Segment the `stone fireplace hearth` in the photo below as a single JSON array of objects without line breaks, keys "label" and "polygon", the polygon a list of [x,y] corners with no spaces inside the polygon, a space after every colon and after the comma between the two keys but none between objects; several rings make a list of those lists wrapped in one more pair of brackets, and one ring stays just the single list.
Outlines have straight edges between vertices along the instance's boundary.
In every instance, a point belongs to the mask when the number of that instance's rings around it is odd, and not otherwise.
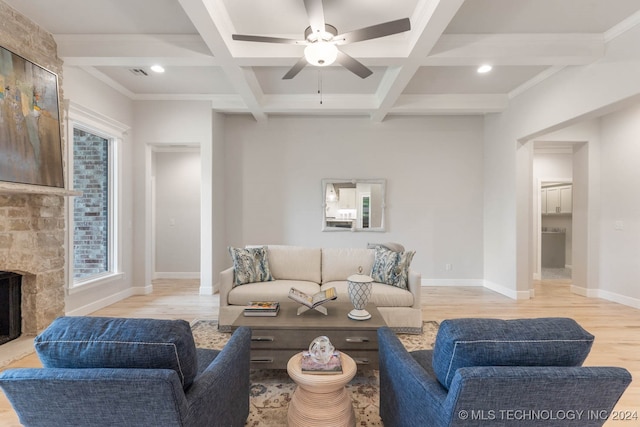
[{"label": "stone fireplace hearth", "polygon": [[56,317],[64,315],[65,251],[65,237],[64,196],[41,194],[0,194],[0,271],[13,272],[23,276],[21,289],[22,333],[26,335],[36,335],[47,327]]}]

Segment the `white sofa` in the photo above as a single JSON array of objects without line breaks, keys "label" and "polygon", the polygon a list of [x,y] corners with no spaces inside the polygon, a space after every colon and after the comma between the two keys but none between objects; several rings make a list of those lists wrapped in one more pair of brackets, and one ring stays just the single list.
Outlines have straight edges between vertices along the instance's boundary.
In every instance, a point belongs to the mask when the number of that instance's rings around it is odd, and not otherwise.
[{"label": "white sofa", "polygon": [[[274,245],[267,246],[269,268],[275,280],[266,282],[249,283],[233,287],[234,275],[233,267],[220,272],[220,297],[219,330],[227,331],[248,302],[257,300],[288,301],[288,292],[292,286],[310,295],[333,286],[337,289],[338,301],[349,302],[347,277],[356,273],[361,266],[365,275],[370,273],[375,259],[375,250],[362,248],[320,248]],[[421,274],[409,269],[408,290],[386,284],[374,282],[370,302],[376,306],[389,327],[397,332],[418,334],[422,332],[422,318],[420,304]]]}]

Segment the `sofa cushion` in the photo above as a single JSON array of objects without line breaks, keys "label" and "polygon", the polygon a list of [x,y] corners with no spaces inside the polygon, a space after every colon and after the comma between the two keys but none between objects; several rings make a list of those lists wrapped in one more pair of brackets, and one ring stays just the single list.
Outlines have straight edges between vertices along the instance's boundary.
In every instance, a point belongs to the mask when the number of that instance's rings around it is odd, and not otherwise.
[{"label": "sofa cushion", "polygon": [[374,262],[371,273],[373,280],[379,282],[399,287],[403,289],[408,289],[408,273],[411,262],[416,251],[395,252],[380,246],[375,249],[375,255]]},{"label": "sofa cushion", "polygon": [[358,268],[361,267],[364,274],[369,274],[373,266],[375,250],[363,248],[322,248],[322,283],[337,281],[345,281],[350,276],[358,273]]},{"label": "sofa cushion", "polygon": [[462,319],[445,320],[441,323],[434,346],[433,367],[439,382],[448,389],[457,369],[464,367],[485,366],[580,366],[586,358],[591,348],[594,337],[577,324],[572,318],[544,318],[511,320],[466,318]]},{"label": "sofa cushion", "polygon": [[[369,302],[378,307],[411,307],[414,302],[414,297],[412,293],[406,290],[400,288],[377,282],[373,282],[371,296]],[[338,300],[344,302],[350,302],[348,294],[348,281],[335,281],[326,283],[321,286],[321,290],[325,290],[331,287],[335,287],[338,295]]]},{"label": "sofa cushion", "polygon": [[249,301],[277,301],[281,302],[288,301],[293,301],[288,298],[289,290],[293,287],[311,295],[319,291],[320,287],[317,283],[308,281],[290,280],[275,280],[270,282],[254,283],[244,285],[233,288],[228,295],[229,304],[236,305],[247,305]]},{"label": "sofa cushion", "polygon": [[196,349],[189,322],[182,320],[138,319],[96,317],[60,317],[34,339],[34,346],[44,368],[128,368],[171,369],[176,371],[185,390],[191,385],[196,376],[198,367]]},{"label": "sofa cushion", "polygon": [[275,279],[288,280],[295,280],[315,282],[319,284],[321,280],[321,248],[315,248],[279,245],[268,245],[269,262],[272,274]]},{"label": "sofa cushion", "polygon": [[257,282],[271,281],[273,278],[270,269],[268,254],[266,247],[260,247],[240,248],[228,247],[233,262],[234,274],[234,286]]}]

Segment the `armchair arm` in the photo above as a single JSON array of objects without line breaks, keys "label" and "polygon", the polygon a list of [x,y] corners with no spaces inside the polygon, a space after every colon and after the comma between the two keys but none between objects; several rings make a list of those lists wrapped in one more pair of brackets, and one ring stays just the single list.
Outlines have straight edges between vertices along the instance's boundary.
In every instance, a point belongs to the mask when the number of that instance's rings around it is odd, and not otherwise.
[{"label": "armchair arm", "polygon": [[444,419],[446,415],[442,408],[448,392],[438,383],[436,378],[425,371],[404,347],[393,331],[387,327],[381,327],[378,331],[380,374],[380,415],[386,427],[423,426],[438,427],[445,426]]},{"label": "armchair arm", "polygon": [[[601,426],[631,381],[631,376],[626,369],[611,367],[521,367],[497,366],[495,367],[471,367],[458,369],[452,381],[446,405],[449,416],[450,426],[467,426],[488,419],[503,426],[522,426],[524,417],[537,415],[550,417],[555,415],[555,420],[550,418],[539,425],[552,426]],[[461,412],[468,418],[461,419]]]},{"label": "armchair arm", "polygon": [[421,275],[419,272],[409,269],[408,285],[408,289],[413,295],[413,303],[412,308],[420,309],[421,305]]},{"label": "armchair arm", "polygon": [[229,427],[244,426],[249,410],[249,394],[250,382],[249,378],[250,358],[251,329],[247,327],[239,327],[233,334],[225,346],[210,364],[196,379],[185,395],[189,404],[189,425],[196,426],[222,426]]},{"label": "armchair arm", "polygon": [[228,306],[228,294],[233,287],[233,279],[234,271],[233,267],[230,267],[220,272],[219,295],[220,293],[220,306]]},{"label": "armchair arm", "polygon": [[96,368],[75,369],[65,368],[21,368],[4,371],[0,375],[0,385],[16,411],[22,424],[35,427],[58,426],[81,426],[106,427],[115,425],[129,427],[152,425],[174,426],[182,425],[182,419],[187,413],[187,404],[180,380],[176,372],[170,369],[142,369]]}]

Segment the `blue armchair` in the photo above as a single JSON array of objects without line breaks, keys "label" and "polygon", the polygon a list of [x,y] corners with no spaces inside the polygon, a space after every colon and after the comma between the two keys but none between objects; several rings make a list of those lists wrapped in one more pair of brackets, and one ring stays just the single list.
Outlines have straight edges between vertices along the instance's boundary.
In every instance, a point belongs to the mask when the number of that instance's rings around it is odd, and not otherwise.
[{"label": "blue armchair", "polygon": [[196,348],[189,324],[182,320],[134,319],[90,317],[62,317],[57,319],[35,339],[34,345],[44,368],[13,369],[0,373],[0,384],[24,426],[64,426],[68,427],[145,426],[195,426],[244,426],[249,410],[250,328],[238,328],[221,351]]},{"label": "blue armchair", "polygon": [[594,337],[583,329],[572,319],[559,318],[513,320],[485,319],[465,319],[445,320],[440,326],[433,350],[407,351],[393,332],[386,327],[378,329],[380,369],[380,415],[386,427],[428,426],[432,427],[479,426],[578,426],[582,427],[601,426],[631,381],[631,376],[626,369],[611,367],[581,367],[590,350]]}]

